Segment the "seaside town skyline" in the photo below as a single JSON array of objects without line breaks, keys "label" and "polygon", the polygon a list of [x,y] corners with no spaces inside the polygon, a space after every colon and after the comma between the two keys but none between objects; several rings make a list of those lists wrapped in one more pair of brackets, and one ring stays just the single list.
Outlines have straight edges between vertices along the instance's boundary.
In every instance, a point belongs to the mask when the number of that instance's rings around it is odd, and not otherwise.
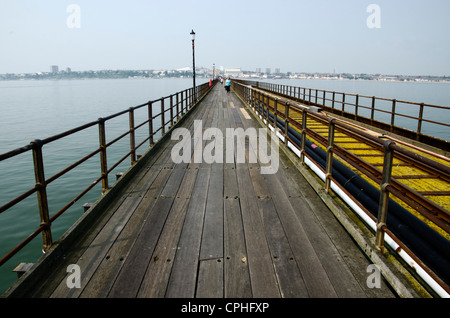
[{"label": "seaside town skyline", "polygon": [[[382,74],[350,73],[345,72],[339,73],[335,69],[331,72],[327,73],[315,72],[295,72],[287,71],[283,72],[280,68],[257,68],[253,71],[240,68],[227,68],[213,65],[213,67],[196,67],[196,77],[201,78],[217,78],[218,76],[245,79],[315,79],[338,80],[365,80],[388,81],[411,82],[450,82],[450,77],[444,76],[422,75]],[[174,69],[127,70],[90,70],[76,71],[68,67],[60,69],[58,65],[51,65],[48,71],[28,73],[12,73],[0,74],[0,80],[40,80],[85,79],[101,79],[128,78],[132,79],[143,78],[190,78],[193,76],[192,67],[185,67]]]}]

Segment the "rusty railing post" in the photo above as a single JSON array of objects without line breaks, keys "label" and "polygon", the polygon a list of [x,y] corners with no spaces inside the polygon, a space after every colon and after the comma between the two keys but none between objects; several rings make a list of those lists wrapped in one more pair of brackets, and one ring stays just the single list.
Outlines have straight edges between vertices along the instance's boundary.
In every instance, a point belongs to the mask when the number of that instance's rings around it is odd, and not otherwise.
[{"label": "rusty railing post", "polygon": [[342,93],[343,97],[342,95],[342,113],[340,114],[343,114],[345,110],[345,95],[346,97],[345,93]]},{"label": "rusty railing post", "polygon": [[418,121],[417,136],[417,141],[419,138],[420,133],[421,135],[422,125],[423,115],[424,107],[424,103],[422,103],[420,104],[419,115]]},{"label": "rusty railing post", "polygon": [[184,108],[186,104],[186,109],[187,107],[187,90],[181,92],[181,115],[184,116],[185,112],[185,108]]},{"label": "rusty railing post", "polygon": [[109,189],[108,180],[107,156],[106,142],[105,121],[102,117],[98,119],[99,127],[99,133],[100,155],[101,166],[102,186],[102,192],[104,193]]},{"label": "rusty railing post", "polygon": [[174,116],[173,115],[173,95],[170,95],[170,128],[172,127],[174,123],[173,120]]},{"label": "rusty railing post", "polygon": [[149,128],[149,140],[150,146],[151,148],[154,144],[153,133],[153,118],[152,103],[150,100],[148,103],[148,110]]},{"label": "rusty railing post", "polygon": [[[261,103],[261,92],[257,91],[255,97],[255,101],[258,111],[260,111],[263,117],[266,118],[266,113],[265,113],[263,105]],[[266,124],[267,126],[267,121]],[[263,121],[264,123],[264,120]]]},{"label": "rusty railing post", "polygon": [[375,109],[375,98],[376,100],[375,96],[372,97],[371,112],[371,123],[373,124]]},{"label": "rusty railing post", "polygon": [[359,101],[359,94],[356,95],[355,106],[355,114],[354,119],[357,120],[358,113]]},{"label": "rusty railing post", "polygon": [[179,101],[180,103],[179,93],[177,93],[176,96],[176,112],[177,116],[175,117],[177,117],[176,122],[178,122],[180,117],[180,112]]},{"label": "rusty railing post", "polygon": [[382,249],[384,245],[384,229],[386,226],[389,198],[389,192],[388,188],[391,182],[392,169],[394,152],[391,146],[396,143],[391,140],[386,140],[384,144],[384,160],[383,165],[382,178],[380,188],[380,198],[379,203],[377,224],[376,239],[376,246],[380,249]]},{"label": "rusty railing post", "polygon": [[267,105],[266,102],[266,95],[264,94],[262,94],[262,103],[263,113],[264,111],[264,105],[266,109],[266,126],[269,127],[270,125],[269,108],[269,98],[267,95]]},{"label": "rusty railing post", "polygon": [[136,161],[135,139],[135,132],[134,113],[134,109],[135,108],[131,107],[129,109],[129,121],[130,141],[130,151],[131,165],[134,165]]},{"label": "rusty railing post", "polygon": [[45,252],[52,245],[53,241],[52,242],[51,224],[49,220],[49,212],[47,195],[46,188],[47,186],[45,178],[43,158],[42,151],[43,144],[41,140],[35,140],[31,142],[33,149],[33,159],[38,201],[40,217],[41,226],[43,226],[43,251]]},{"label": "rusty railing post", "polygon": [[285,125],[284,129],[285,141],[286,146],[288,143],[288,137],[289,119],[289,113],[290,107],[289,103],[286,103],[285,106]]},{"label": "rusty railing post", "polygon": [[275,132],[277,131],[278,127],[277,123],[278,119],[278,100],[276,99],[274,99],[274,124],[273,126],[275,130]]},{"label": "rusty railing post", "polygon": [[301,146],[300,161],[303,166],[305,164],[305,160],[306,144],[306,139],[307,119],[307,113],[306,109],[303,109],[302,112],[302,120],[301,139]]},{"label": "rusty railing post", "polygon": [[165,115],[164,102],[164,98],[162,98],[160,99],[161,103],[161,130],[162,128],[161,132],[162,132],[161,136],[164,136],[165,132]]},{"label": "rusty railing post", "polygon": [[183,114],[187,113],[188,109],[189,101],[189,89],[186,89],[184,92],[184,99],[185,107],[183,113]]},{"label": "rusty railing post", "polygon": [[186,112],[190,109],[191,99],[192,99],[191,94],[192,88],[189,88],[188,90],[187,88],[186,95],[187,93],[186,98]]},{"label": "rusty railing post", "polygon": [[395,118],[396,102],[395,98],[393,101],[392,99],[391,119],[390,128],[391,133],[393,131]]},{"label": "rusty railing post", "polygon": [[336,119],[333,118],[329,120],[328,142],[327,153],[326,162],[326,166],[325,187],[326,192],[330,194],[331,192],[331,180],[332,174],[333,152],[334,141],[335,131],[335,123]]},{"label": "rusty railing post", "polygon": [[332,94],[332,109],[336,108],[335,107],[335,91],[333,91]]}]

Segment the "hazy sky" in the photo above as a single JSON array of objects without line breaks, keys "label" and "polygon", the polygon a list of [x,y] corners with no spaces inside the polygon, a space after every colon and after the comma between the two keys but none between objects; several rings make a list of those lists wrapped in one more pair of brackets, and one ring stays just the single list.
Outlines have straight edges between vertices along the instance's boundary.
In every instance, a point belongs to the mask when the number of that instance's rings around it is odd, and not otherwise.
[{"label": "hazy sky", "polygon": [[[192,65],[192,52],[189,32],[193,29],[196,33],[196,66],[233,68],[239,67],[245,70],[280,68],[282,72],[335,72],[450,76],[450,0],[276,0],[221,0],[166,0],[162,1],[136,0],[0,0],[0,73],[11,73],[48,71],[53,63],[63,69],[70,66],[74,71],[111,69],[174,69]],[[376,4],[380,10],[379,16],[375,11],[366,12],[369,4]],[[380,22],[380,28],[369,28],[368,21]],[[67,10],[74,3],[80,11]]]}]

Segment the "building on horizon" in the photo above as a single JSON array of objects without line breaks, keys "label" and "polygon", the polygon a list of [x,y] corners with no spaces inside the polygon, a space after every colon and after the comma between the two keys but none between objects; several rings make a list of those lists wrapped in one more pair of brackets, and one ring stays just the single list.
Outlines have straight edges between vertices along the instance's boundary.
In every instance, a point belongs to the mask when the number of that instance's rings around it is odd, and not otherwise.
[{"label": "building on horizon", "polygon": [[58,65],[51,65],[50,69],[51,71],[51,73],[58,73],[59,69]]},{"label": "building on horizon", "polygon": [[242,72],[241,68],[231,68],[229,69],[225,69],[225,76],[237,77],[241,76]]}]

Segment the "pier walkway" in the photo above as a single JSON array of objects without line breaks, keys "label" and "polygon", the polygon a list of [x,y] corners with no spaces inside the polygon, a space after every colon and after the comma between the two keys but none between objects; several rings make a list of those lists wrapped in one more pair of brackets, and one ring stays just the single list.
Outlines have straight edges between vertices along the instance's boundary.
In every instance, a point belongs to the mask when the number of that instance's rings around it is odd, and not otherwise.
[{"label": "pier walkway", "polygon": [[[367,283],[369,261],[283,151],[280,151],[279,169],[276,174],[261,174],[258,163],[174,163],[171,157],[172,147],[179,142],[167,138],[145,158],[143,166],[130,182],[126,182],[115,197],[104,207],[101,217],[95,218],[81,230],[72,231],[80,236],[72,239],[73,245],[52,256],[50,269],[33,279],[30,272],[27,285],[9,296],[42,297],[228,297],[236,298],[270,297],[395,297],[383,280],[380,288],[368,288]],[[194,120],[201,120],[203,131],[210,127],[221,128],[235,128],[262,127],[233,93],[228,94],[219,83],[192,111],[182,124],[194,135]],[[72,263],[79,266],[81,277],[80,287],[73,288],[72,273],[67,269]],[[205,147],[209,141],[192,139],[193,143],[201,141]]]}]

